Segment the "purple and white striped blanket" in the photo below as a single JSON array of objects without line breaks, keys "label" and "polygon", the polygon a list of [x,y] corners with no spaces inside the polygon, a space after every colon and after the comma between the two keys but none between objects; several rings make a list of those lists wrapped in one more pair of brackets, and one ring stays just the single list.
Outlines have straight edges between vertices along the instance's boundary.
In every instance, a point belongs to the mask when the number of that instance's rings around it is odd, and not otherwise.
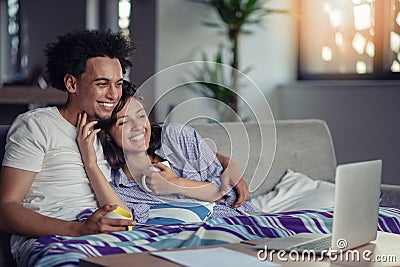
[{"label": "purple and white striped blanket", "polygon": [[[78,266],[80,258],[123,253],[129,253],[174,248],[201,246],[216,244],[237,243],[243,240],[249,240],[264,237],[274,238],[287,236],[302,232],[321,233],[330,233],[332,228],[332,209],[321,209],[319,210],[306,210],[255,216],[242,216],[213,219],[203,223],[191,224],[151,225],[143,225],[137,226],[131,231],[127,231],[77,237],[56,236],[52,235],[39,238],[35,244],[30,257],[29,266]],[[381,207],[379,211],[379,217],[378,230],[393,233],[400,234],[400,210],[395,208]]]}]

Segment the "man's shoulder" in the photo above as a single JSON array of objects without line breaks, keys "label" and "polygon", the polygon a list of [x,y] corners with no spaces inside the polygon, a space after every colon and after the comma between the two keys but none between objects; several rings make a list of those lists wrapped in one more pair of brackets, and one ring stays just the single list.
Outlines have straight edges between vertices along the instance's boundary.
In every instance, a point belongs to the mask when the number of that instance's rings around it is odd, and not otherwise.
[{"label": "man's shoulder", "polygon": [[178,147],[183,150],[187,150],[189,146],[192,147],[196,145],[199,141],[198,136],[193,128],[189,126],[181,124],[173,123],[163,125],[161,144],[165,151],[168,147],[173,151]]},{"label": "man's shoulder", "polygon": [[43,116],[52,116],[57,113],[57,107],[52,106],[50,107],[37,108],[26,112],[21,115],[25,115],[30,116],[28,115]]},{"label": "man's shoulder", "polygon": [[19,115],[15,121],[15,123],[20,123],[23,121],[28,122],[34,120],[41,120],[46,121],[50,119],[53,120],[57,115],[57,108],[55,107],[47,107],[43,108],[39,108],[32,110],[26,112]]},{"label": "man's shoulder", "polygon": [[170,123],[162,125],[162,129],[163,135],[167,135],[182,136],[190,135],[194,133],[195,132],[194,128],[191,127],[187,125],[176,123]]}]

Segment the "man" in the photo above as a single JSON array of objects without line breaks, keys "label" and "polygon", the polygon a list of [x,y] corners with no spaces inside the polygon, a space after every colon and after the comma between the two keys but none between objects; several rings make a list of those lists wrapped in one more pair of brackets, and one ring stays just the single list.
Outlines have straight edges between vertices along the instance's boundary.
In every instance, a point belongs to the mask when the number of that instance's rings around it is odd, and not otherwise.
[{"label": "man", "polygon": [[[107,119],[120,98],[123,75],[127,67],[132,65],[129,59],[133,48],[132,43],[121,34],[103,30],[78,30],[59,37],[57,41],[48,45],[46,49],[48,78],[51,85],[55,88],[69,92],[66,105],[60,108],[52,107],[34,110],[20,115],[9,129],[0,182],[0,230],[18,235],[12,236],[11,241],[12,252],[17,261],[24,260],[24,247],[32,245],[32,240],[25,237],[37,237],[48,234],[75,236],[122,230],[134,224],[133,221],[109,219],[103,216],[117,207],[113,205],[104,205],[85,221],[81,222],[76,221],[76,216],[85,208],[97,208],[97,202],[84,169],[76,141],[76,126],[79,114],[86,112],[88,121]],[[109,176],[109,170],[100,145],[95,145],[98,163],[107,178]],[[117,198],[115,204],[123,205]]]}]

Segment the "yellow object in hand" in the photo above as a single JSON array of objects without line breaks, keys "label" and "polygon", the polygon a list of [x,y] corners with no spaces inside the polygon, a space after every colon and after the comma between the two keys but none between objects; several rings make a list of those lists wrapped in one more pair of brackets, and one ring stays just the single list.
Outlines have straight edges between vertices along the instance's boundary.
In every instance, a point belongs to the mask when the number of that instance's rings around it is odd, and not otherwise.
[{"label": "yellow object in hand", "polygon": [[[116,208],[116,209],[106,214],[105,217],[115,219],[120,219],[133,220],[133,218],[131,214],[127,211],[119,207]],[[128,226],[128,230],[132,230],[132,226]]]}]

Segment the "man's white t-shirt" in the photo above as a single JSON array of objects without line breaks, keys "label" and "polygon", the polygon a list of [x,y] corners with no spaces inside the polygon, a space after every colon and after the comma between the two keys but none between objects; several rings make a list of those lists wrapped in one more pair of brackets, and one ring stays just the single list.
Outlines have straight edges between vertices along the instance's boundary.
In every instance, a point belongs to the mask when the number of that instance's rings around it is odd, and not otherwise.
[{"label": "man's white t-shirt", "polygon": [[[67,220],[75,220],[78,213],[87,208],[98,208],[96,198],[90,186],[76,141],[76,127],[63,118],[57,107],[48,107],[27,112],[18,116],[12,125],[8,132],[4,158],[2,165],[35,172],[37,174],[29,190],[21,203],[26,207],[47,216]],[[98,161],[98,165],[108,180],[110,173],[109,166],[104,158],[103,151],[100,143],[96,138],[94,145]]]}]

